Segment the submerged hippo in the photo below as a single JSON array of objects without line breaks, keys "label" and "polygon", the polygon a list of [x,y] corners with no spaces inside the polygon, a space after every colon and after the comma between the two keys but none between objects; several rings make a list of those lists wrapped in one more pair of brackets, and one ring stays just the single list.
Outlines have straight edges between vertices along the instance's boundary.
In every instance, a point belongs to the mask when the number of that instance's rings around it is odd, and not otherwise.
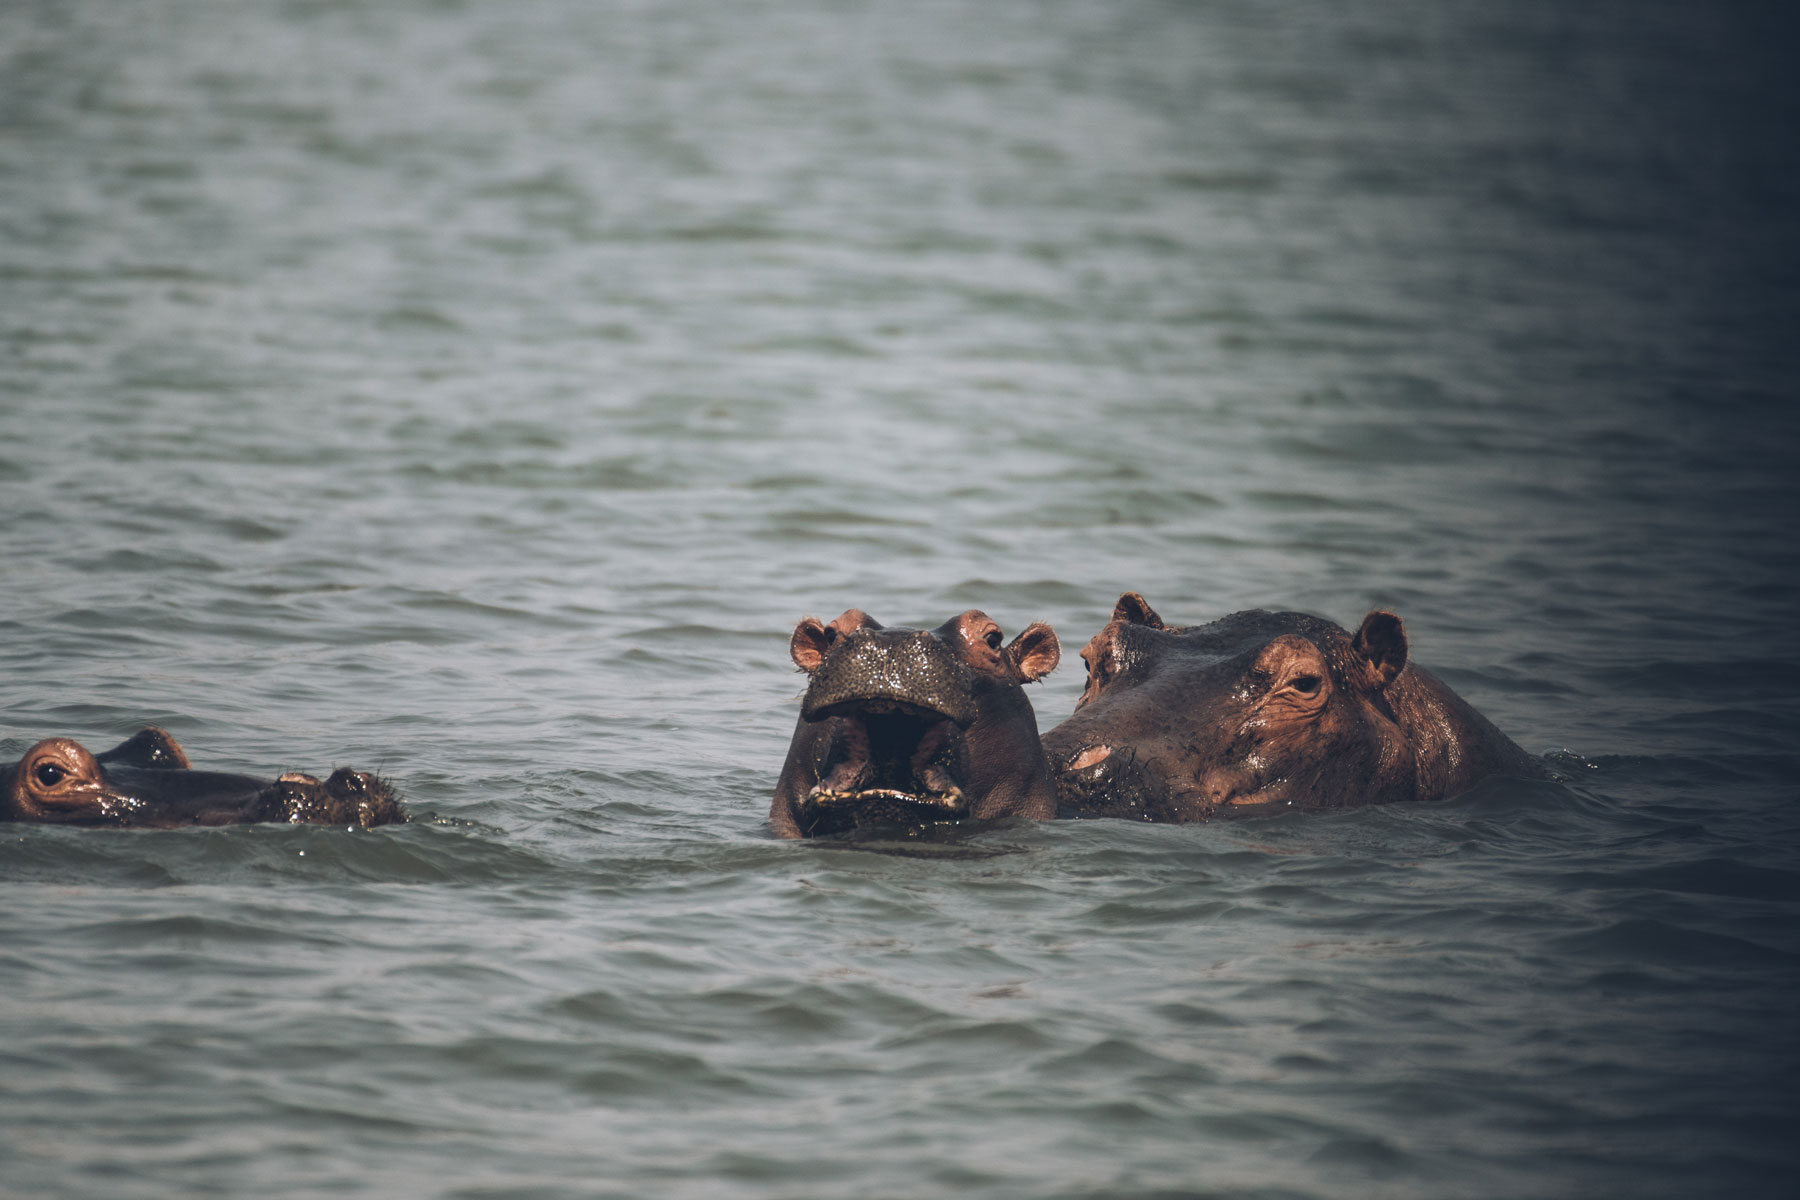
[{"label": "submerged hippo", "polygon": [[324,781],[301,773],[287,773],[272,781],[236,774],[191,770],[185,752],[168,732],[149,726],[114,749],[95,756],[70,738],[49,738],[34,745],[14,764],[0,768],[0,820],[152,828],[270,822],[371,826],[406,821],[406,813],[387,784],[371,774],[340,768]]},{"label": "submerged hippo", "polygon": [[827,835],[869,825],[1015,817],[1048,818],[1055,814],[1055,787],[1023,686],[1052,672],[1060,658],[1059,643],[1048,625],[1032,624],[1008,645],[994,621],[972,609],[930,631],[886,627],[855,608],[825,625],[811,617],[800,622],[791,638],[790,656],[811,679],[769,816],[773,831],[784,837]]},{"label": "submerged hippo", "polygon": [[1400,619],[1390,612],[1372,611],[1354,634],[1330,621],[1296,612],[1241,611],[1202,626],[1166,627],[1142,596],[1128,592],[1119,599],[1111,620],[1080,653],[1088,668],[1088,683],[1073,715],[1046,735],[1044,745],[1058,777],[1060,814],[1180,822],[1289,810],[1446,798],[1493,774],[1545,778],[1543,767],[1435,677],[1408,662],[1407,639]]}]

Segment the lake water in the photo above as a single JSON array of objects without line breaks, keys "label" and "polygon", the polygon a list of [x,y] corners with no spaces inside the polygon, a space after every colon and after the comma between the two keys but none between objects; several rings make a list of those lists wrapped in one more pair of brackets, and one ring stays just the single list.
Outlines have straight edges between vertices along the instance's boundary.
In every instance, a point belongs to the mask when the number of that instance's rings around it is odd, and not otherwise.
[{"label": "lake water", "polygon": [[[146,833],[8,827],[0,845],[0,1187],[5,1196],[882,1197],[1435,1197],[1791,1195],[1800,1104],[1800,631],[1800,184],[1794,19],[1758,3],[767,2],[10,0],[0,13],[0,757],[59,733],[100,749],[153,722],[220,770],[380,769],[420,819],[380,831],[262,827]],[[888,623],[934,624],[967,607],[1060,630],[1066,661],[1032,696],[1046,730],[1073,709],[1081,647],[1128,588],[1181,624],[1248,607],[1298,607],[1353,624],[1374,605],[1406,618],[1413,651],[1562,779],[1492,782],[1452,802],[1184,827],[1055,822],[871,850],[775,841],[763,822],[802,690],[785,650],[794,621],[859,605]]]}]

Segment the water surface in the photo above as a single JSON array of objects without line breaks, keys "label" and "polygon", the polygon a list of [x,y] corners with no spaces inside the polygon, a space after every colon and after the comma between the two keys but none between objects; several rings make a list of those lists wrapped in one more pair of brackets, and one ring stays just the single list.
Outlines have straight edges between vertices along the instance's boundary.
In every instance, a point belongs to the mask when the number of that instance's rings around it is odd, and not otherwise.
[{"label": "water surface", "polygon": [[[383,831],[253,828],[146,833],[10,828],[0,848],[0,1189],[25,1196],[1494,1196],[1786,1194],[1793,1174],[1800,932],[1795,342],[1800,226],[1790,19],[1765,4],[774,3],[72,2],[0,7],[0,757],[59,733],[101,748],[156,722],[220,770],[380,768],[423,819]],[[859,605],[888,623],[935,624],[968,606],[1063,633],[1065,665],[1032,694],[1046,729],[1073,709],[1083,644],[1128,587],[1183,624],[1251,606],[1403,614],[1414,653],[1556,771],[1559,783],[1492,782],[1452,802],[1176,828],[1082,821],[859,849],[777,843],[762,825],[801,691],[785,649],[794,621]]]}]

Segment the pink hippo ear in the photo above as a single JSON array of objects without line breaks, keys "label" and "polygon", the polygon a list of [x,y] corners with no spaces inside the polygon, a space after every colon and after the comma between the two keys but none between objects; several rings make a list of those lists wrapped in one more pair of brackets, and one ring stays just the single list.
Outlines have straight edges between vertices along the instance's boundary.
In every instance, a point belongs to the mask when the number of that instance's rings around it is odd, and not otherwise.
[{"label": "pink hippo ear", "polygon": [[797,666],[809,675],[817,669],[831,645],[836,639],[836,632],[828,629],[815,618],[807,616],[796,626],[790,642],[790,655]]},{"label": "pink hippo ear", "polygon": [[1376,610],[1367,615],[1352,642],[1352,648],[1368,667],[1372,684],[1377,689],[1385,687],[1399,675],[1406,663],[1408,650],[1406,634],[1400,618],[1391,612]]},{"label": "pink hippo ear", "polygon": [[1126,592],[1119,597],[1112,615],[1111,621],[1143,626],[1154,629],[1164,629],[1165,625],[1158,615],[1141,595],[1135,592]]},{"label": "pink hippo ear", "polygon": [[1052,627],[1040,622],[1028,626],[1007,647],[1006,654],[1017,667],[1027,683],[1034,682],[1053,672],[1060,660],[1060,645]]}]

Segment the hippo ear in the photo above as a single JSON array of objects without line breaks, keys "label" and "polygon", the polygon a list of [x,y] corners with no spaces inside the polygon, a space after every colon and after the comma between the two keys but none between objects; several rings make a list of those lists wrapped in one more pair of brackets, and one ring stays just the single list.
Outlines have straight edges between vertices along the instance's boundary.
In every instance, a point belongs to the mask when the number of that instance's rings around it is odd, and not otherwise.
[{"label": "hippo ear", "polygon": [[1369,669],[1373,686],[1379,689],[1392,682],[1405,666],[1407,658],[1407,639],[1401,619],[1390,611],[1374,610],[1367,615],[1352,642],[1352,648]]},{"label": "hippo ear", "polygon": [[796,626],[790,642],[790,655],[800,669],[809,674],[817,669],[837,636],[835,631],[828,629],[815,618],[807,616]]},{"label": "hippo ear", "polygon": [[149,726],[141,730],[127,741],[112,749],[94,756],[96,762],[103,764],[115,763],[145,768],[189,769],[190,763],[182,748],[172,735],[159,727]]},{"label": "hippo ear", "polygon": [[1164,629],[1165,625],[1158,615],[1141,595],[1135,592],[1126,592],[1119,597],[1112,615],[1112,621],[1143,626],[1154,629]]},{"label": "hippo ear", "polygon": [[1031,625],[1019,634],[1007,648],[1006,653],[1027,682],[1034,682],[1053,672],[1060,660],[1060,645],[1052,627],[1040,622]]}]

